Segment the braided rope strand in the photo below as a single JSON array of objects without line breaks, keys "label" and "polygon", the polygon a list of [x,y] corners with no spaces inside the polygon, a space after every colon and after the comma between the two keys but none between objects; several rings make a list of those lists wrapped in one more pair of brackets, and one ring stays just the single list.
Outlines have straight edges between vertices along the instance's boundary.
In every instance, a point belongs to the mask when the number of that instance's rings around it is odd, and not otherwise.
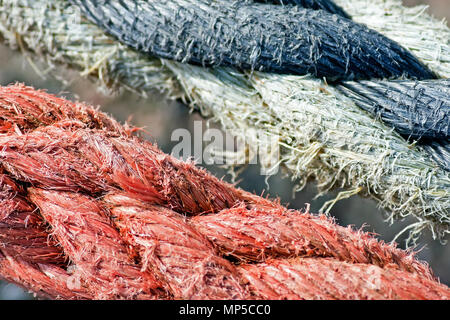
[{"label": "braided rope strand", "polygon": [[[6,226],[20,225],[21,237],[10,235],[8,227],[0,228],[0,275],[37,293],[53,298],[76,299],[238,299],[242,298],[257,299],[449,299],[450,289],[434,280],[428,266],[414,258],[414,254],[376,240],[368,234],[341,227],[325,216],[288,210],[279,204],[238,189],[187,163],[177,168],[160,164],[181,162],[163,153],[150,143],[132,135],[132,128],[120,126],[112,119],[88,106],[67,101],[22,85],[0,87],[0,128],[3,150],[0,160],[3,170],[1,196],[12,201],[24,201],[39,209],[32,212],[37,222],[28,226],[26,221],[10,219],[23,209],[14,205],[0,220]],[[187,199],[196,200],[183,202],[184,206],[174,206],[169,193],[176,193],[170,185],[156,192],[162,196],[143,199],[140,189],[143,183],[147,186],[157,186],[160,180],[168,181],[177,176],[187,181],[196,181],[199,171],[204,173],[202,183],[209,188],[201,192],[188,186],[184,190]],[[234,241],[244,248],[263,246],[269,249],[251,261],[247,250],[239,261],[227,260],[226,248],[234,247],[233,242],[211,240],[217,231],[224,234],[235,233]],[[10,243],[20,238],[22,248],[34,242],[27,232],[40,228],[57,242],[38,242],[42,248],[21,256]],[[209,198],[199,193],[216,193],[215,187],[236,197],[234,203],[221,202],[225,207],[220,209],[211,204],[209,212],[200,211],[204,206],[199,204]],[[34,167],[37,163],[25,158],[20,167],[15,160],[19,152],[34,159],[49,153],[58,158],[60,165],[49,171]],[[89,172],[105,176],[104,181],[86,189],[80,188],[83,174]],[[138,188],[127,189],[121,186],[113,176],[119,176]],[[55,177],[55,170],[62,176],[70,165],[74,174],[63,181]],[[135,149],[105,148],[109,141],[110,145],[133,144]],[[147,164],[159,159],[159,175]],[[270,223],[279,220],[278,225],[291,224],[274,231]],[[10,188],[22,188],[21,192],[11,196]],[[264,240],[256,233],[245,234],[252,229],[265,235]],[[74,163],[72,155],[77,155],[83,162]],[[225,224],[221,230],[216,228],[219,221]],[[52,145],[45,140],[52,135]],[[84,145],[93,152],[87,153]],[[34,180],[32,187],[27,183]],[[236,255],[241,251],[238,245]]]},{"label": "braided rope strand", "polygon": [[[260,129],[269,132],[280,132],[281,161],[302,187],[310,177],[318,181],[319,190],[326,191],[335,185],[360,190],[361,194],[374,197],[395,218],[413,214],[418,220],[411,235],[416,237],[423,228],[430,228],[436,237],[445,235],[449,229],[449,205],[448,190],[450,183],[449,173],[435,166],[421,147],[412,147],[388,127],[374,120],[359,108],[350,100],[318,80],[306,77],[273,75],[255,72],[251,78],[227,69],[206,70],[202,68],[149,58],[129,50],[105,36],[101,30],[82,20],[68,23],[65,18],[73,14],[73,8],[64,2],[39,0],[31,2],[2,1],[3,12],[10,12],[9,16],[1,16],[2,35],[14,45],[18,34],[27,47],[44,55],[48,62],[68,64],[99,78],[104,87],[122,86],[144,94],[155,88],[169,91],[172,96],[184,96],[195,103],[205,116],[211,116],[231,132],[245,128]],[[357,2],[337,1],[356,21],[363,21],[376,30],[397,41],[411,51],[435,72],[446,78],[450,73],[450,51],[448,43],[449,30],[443,23],[439,23],[424,15],[421,8],[405,9],[396,1]],[[246,136],[250,146],[256,149],[262,143]],[[403,30],[400,37],[397,30]]]}]

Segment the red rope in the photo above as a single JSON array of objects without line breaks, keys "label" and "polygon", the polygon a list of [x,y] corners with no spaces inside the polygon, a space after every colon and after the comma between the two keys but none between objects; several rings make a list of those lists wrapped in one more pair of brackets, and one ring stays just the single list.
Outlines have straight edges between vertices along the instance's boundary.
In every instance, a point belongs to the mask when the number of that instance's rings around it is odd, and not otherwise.
[{"label": "red rope", "polygon": [[279,299],[450,299],[450,289],[434,279],[427,265],[415,259],[413,254],[376,240],[370,234],[338,226],[330,218],[286,209],[278,203],[243,191],[214,177],[191,163],[183,162],[163,153],[155,146],[132,134],[134,130],[83,104],[70,102],[22,85],[0,87],[0,275],[35,292],[52,298],[75,299]]}]

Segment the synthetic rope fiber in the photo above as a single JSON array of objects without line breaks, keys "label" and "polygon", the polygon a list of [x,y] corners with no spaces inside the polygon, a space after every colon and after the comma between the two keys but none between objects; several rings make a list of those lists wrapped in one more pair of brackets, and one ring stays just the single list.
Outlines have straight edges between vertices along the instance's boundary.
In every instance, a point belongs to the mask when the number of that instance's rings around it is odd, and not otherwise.
[{"label": "synthetic rope fiber", "polygon": [[[390,214],[390,220],[411,215],[418,221],[411,225],[410,239],[414,239],[425,228],[429,228],[436,238],[449,233],[450,173],[435,164],[422,146],[409,143],[389,126],[377,120],[356,105],[369,106],[362,91],[353,92],[361,98],[347,97],[340,92],[351,88],[350,84],[338,90],[311,76],[285,75],[255,71],[250,74],[244,74],[229,68],[208,69],[166,60],[154,59],[145,54],[139,54],[105,35],[99,28],[83,19],[74,19],[74,7],[66,1],[38,0],[34,1],[2,0],[0,9],[0,34],[12,46],[30,50],[45,58],[50,64],[63,63],[80,70],[82,74],[96,77],[103,88],[127,88],[144,95],[155,88],[168,92],[171,96],[184,98],[232,133],[235,129],[240,134],[246,129],[255,129],[278,134],[282,164],[298,182],[299,190],[310,179],[316,180],[320,191],[325,192],[334,187],[342,187],[354,193],[374,197]],[[355,21],[364,23],[370,28],[397,42],[414,55],[436,75],[446,78],[450,75],[450,59],[449,30],[445,23],[436,21],[424,13],[424,7],[405,8],[397,1],[335,0]],[[419,114],[417,123],[424,124],[422,132],[414,126],[410,131],[422,136],[424,132],[439,135],[445,128],[445,119],[429,128]],[[433,142],[431,154],[438,159],[445,159],[446,148]],[[262,143],[254,138],[250,130],[245,130],[250,149],[261,147]],[[391,85],[393,81],[375,81],[373,87]],[[383,98],[395,102],[398,94],[397,90]],[[446,88],[445,80],[433,80],[441,87]],[[409,94],[403,90],[400,100]],[[408,87],[412,84],[402,83],[398,85]],[[408,120],[405,127],[415,122]],[[397,119],[403,115],[394,114]],[[262,163],[271,163],[262,159]],[[410,75],[417,78],[425,77]]]},{"label": "synthetic rope fiber", "polygon": [[276,202],[248,193],[218,179],[191,163],[181,161],[160,151],[156,146],[134,134],[135,128],[121,125],[101,112],[81,103],[74,103],[22,85],[0,87],[0,142],[2,146],[0,176],[0,275],[40,295],[60,299],[358,299],[450,299],[450,288],[435,280],[428,266],[414,258],[414,253],[377,240],[368,233],[339,226],[327,216],[289,210]]}]

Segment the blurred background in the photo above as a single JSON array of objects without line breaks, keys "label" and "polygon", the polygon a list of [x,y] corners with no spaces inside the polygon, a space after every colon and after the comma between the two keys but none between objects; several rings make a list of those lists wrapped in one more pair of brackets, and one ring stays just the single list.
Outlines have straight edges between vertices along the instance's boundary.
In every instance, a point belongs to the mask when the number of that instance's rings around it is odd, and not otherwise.
[{"label": "blurred background", "polygon": [[[150,134],[146,137],[158,145],[165,153],[171,153],[173,146],[178,143],[169,140],[174,129],[185,128],[193,132],[194,121],[203,121],[206,127],[205,121],[196,113],[190,114],[188,108],[179,102],[169,101],[157,93],[144,100],[133,94],[127,93],[113,97],[104,95],[98,92],[92,83],[78,77],[73,72],[73,80],[68,86],[53,78],[42,79],[35,73],[27,60],[18,52],[13,51],[0,44],[0,85],[6,85],[16,82],[21,82],[39,89],[47,89],[50,93],[61,94],[70,99],[78,99],[97,106],[120,121],[126,121],[131,117],[131,123],[139,127],[144,127]],[[284,178],[282,172],[269,179],[270,189],[266,187],[265,176],[261,176],[258,165],[250,165],[240,174],[238,186],[248,191],[258,193],[269,193],[271,197],[279,197],[283,203],[294,209],[305,209],[305,203],[311,203],[311,212],[317,212],[324,202],[334,198],[339,190],[314,200],[316,193],[314,184],[308,185],[304,190],[293,195],[292,192],[294,185],[288,178]],[[374,201],[355,196],[349,199],[338,202],[333,208],[331,213],[339,224],[344,226],[351,225],[376,233],[380,239],[390,242],[411,220],[397,221],[391,226],[383,219],[384,215],[382,211],[377,208]],[[437,241],[432,240],[431,235],[427,232],[420,240],[418,257],[429,263],[435,273],[443,283],[450,285],[450,245],[444,246]],[[403,0],[405,5],[410,6],[421,4],[426,4],[430,5],[429,11],[437,18],[446,18],[450,21],[450,0]],[[32,295],[12,284],[0,281],[0,299],[33,299]],[[227,171],[216,166],[204,166],[218,177],[223,177],[226,181],[231,181],[231,177]],[[400,247],[404,246],[405,237],[398,239]],[[64,75],[69,71],[64,70]]]}]

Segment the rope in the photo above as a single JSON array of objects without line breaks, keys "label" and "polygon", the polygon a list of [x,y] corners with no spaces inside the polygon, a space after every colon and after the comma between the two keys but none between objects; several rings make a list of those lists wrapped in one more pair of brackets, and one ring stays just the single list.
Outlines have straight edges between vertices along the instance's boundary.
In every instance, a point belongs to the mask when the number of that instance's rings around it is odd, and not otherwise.
[{"label": "rope", "polygon": [[[28,49],[42,56],[50,63],[64,63],[81,70],[82,74],[98,77],[103,88],[124,87],[145,95],[154,88],[169,92],[171,96],[183,97],[195,104],[203,114],[221,123],[225,129],[243,136],[252,148],[263,148],[262,142],[253,140],[251,130],[262,130],[270,134],[278,134],[282,164],[302,188],[310,178],[315,179],[322,193],[333,187],[341,187],[351,190],[361,190],[359,194],[374,197],[390,214],[389,221],[411,215],[417,218],[409,238],[414,241],[423,229],[429,228],[436,239],[449,233],[449,173],[435,165],[422,146],[411,145],[403,138],[359,108],[355,102],[321,81],[308,76],[281,75],[255,72],[251,75],[242,74],[227,68],[204,69],[195,66],[151,58],[133,51],[114,41],[95,26],[83,20],[72,20],[74,7],[63,1],[25,1],[3,0],[1,6],[8,15],[0,13],[1,35],[14,47],[18,36]],[[404,9],[397,1],[354,1],[338,0],[338,4],[353,17],[356,22],[361,21],[408,49],[435,73],[447,78],[450,73],[450,48],[448,44],[449,30],[444,23],[437,22],[423,13],[423,8]]]},{"label": "rope", "polygon": [[375,115],[384,122],[393,127],[401,134],[408,139],[418,140],[420,144],[443,169],[450,170],[450,81],[446,79],[419,81],[378,81],[356,82],[344,82],[339,88],[348,96],[352,98],[359,107]]},{"label": "rope", "polygon": [[450,114],[448,111],[450,107],[450,79],[439,79],[441,80],[419,81],[378,81],[356,82],[346,82],[342,85],[348,92],[360,107],[374,114],[378,114],[384,122],[389,124],[397,129],[401,134],[418,139],[423,138],[427,138],[439,141],[447,139],[450,135]]},{"label": "rope", "polygon": [[[72,0],[90,20],[123,43],[141,52],[157,57],[206,66],[231,66],[239,69],[291,74],[308,74],[331,81],[354,79],[392,78],[435,79],[435,75],[410,53],[395,42],[369,29],[365,26],[320,10],[316,10],[269,5],[265,6],[243,2],[235,3],[203,0],[159,1],[144,1],[100,2],[93,0]],[[343,85],[348,89],[343,91],[353,98],[358,97],[356,104],[373,113],[379,113],[381,119],[397,129],[402,134],[419,140],[424,137],[429,137],[435,126],[443,126],[446,131],[441,133],[442,137],[432,136],[450,153],[449,131],[450,127],[450,104],[448,92],[448,80],[419,82],[419,86],[391,81],[372,84],[365,82]],[[437,151],[428,143],[427,149],[442,167],[450,170],[450,159]]]},{"label": "rope", "polygon": [[131,133],[136,131],[81,103],[74,103],[22,85],[0,87],[0,140],[2,145],[0,187],[0,275],[40,295],[62,299],[367,299],[450,299],[450,289],[434,279],[428,266],[414,258],[414,254],[376,240],[370,234],[338,226],[329,217],[290,210],[273,201],[248,193],[217,179],[191,163],[183,162],[163,153],[152,144]]},{"label": "rope", "polygon": [[89,19],[128,46],[152,56],[210,67],[230,66],[245,70],[255,70],[276,73],[299,74],[311,74],[319,78],[325,77],[329,80],[385,78],[405,76],[417,79],[432,79],[436,76],[407,51],[396,43],[364,26],[321,10],[306,9],[296,6],[263,5],[245,2],[233,2],[222,0],[132,1],[120,1],[72,0]]},{"label": "rope", "polygon": [[292,5],[297,5],[302,7],[311,9],[316,10],[322,10],[339,15],[346,18],[349,18],[348,14],[339,6],[334,3],[333,1],[329,0],[258,0],[252,1],[254,0],[247,0],[250,2],[256,2],[273,4]]}]

